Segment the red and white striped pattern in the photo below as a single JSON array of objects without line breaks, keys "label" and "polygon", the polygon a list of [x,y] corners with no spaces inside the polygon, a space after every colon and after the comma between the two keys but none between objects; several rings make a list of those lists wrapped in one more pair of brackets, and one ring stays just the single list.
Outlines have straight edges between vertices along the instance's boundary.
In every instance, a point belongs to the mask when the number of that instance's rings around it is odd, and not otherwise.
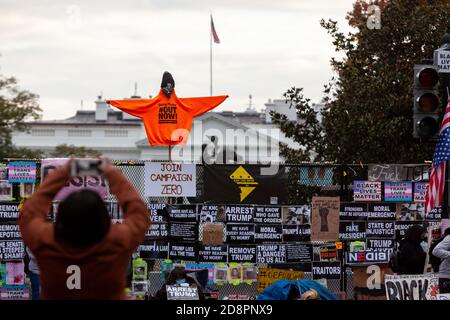
[{"label": "red and white striped pattern", "polygon": [[429,181],[429,188],[426,194],[425,200],[426,208],[426,214],[428,214],[433,208],[438,207],[442,205],[443,195],[443,191],[445,183],[445,172],[446,162],[442,162],[437,168],[432,167],[431,173]]}]

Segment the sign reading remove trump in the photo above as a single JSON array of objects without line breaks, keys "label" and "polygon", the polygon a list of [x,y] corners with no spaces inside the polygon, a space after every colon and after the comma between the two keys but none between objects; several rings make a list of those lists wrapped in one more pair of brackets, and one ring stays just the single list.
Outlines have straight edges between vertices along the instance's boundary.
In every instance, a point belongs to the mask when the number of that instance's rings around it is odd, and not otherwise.
[{"label": "sign reading remove trump", "polygon": [[145,162],[145,196],[150,197],[196,197],[196,168],[195,164],[189,164],[170,162]]}]

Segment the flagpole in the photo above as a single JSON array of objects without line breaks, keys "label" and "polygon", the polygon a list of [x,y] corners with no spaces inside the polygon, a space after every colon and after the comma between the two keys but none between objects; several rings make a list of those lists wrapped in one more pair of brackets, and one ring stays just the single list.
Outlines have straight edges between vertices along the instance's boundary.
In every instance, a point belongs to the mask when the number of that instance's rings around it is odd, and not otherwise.
[{"label": "flagpole", "polygon": [[212,37],[213,39],[212,30],[212,15],[210,15],[210,96],[212,96],[212,62]]}]

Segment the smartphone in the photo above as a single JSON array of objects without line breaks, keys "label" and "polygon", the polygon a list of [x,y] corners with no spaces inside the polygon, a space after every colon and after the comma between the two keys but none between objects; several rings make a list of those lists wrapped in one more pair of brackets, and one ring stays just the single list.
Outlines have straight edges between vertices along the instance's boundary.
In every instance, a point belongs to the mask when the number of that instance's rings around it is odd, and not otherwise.
[{"label": "smartphone", "polygon": [[98,176],[102,174],[101,166],[102,162],[102,160],[98,159],[75,159],[72,161],[71,170],[71,176]]}]

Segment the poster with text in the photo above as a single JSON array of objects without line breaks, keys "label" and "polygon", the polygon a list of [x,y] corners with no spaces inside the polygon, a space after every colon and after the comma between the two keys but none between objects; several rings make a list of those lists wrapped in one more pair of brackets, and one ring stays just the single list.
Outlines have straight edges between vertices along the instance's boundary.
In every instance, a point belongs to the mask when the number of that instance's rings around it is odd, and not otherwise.
[{"label": "poster with text", "polygon": [[197,220],[197,206],[188,204],[186,205],[167,205],[166,207],[167,213],[168,211],[170,221],[185,222],[196,222]]},{"label": "poster with text", "polygon": [[254,236],[255,242],[259,243],[268,242],[282,242],[283,238],[283,232],[282,225],[280,224],[256,224],[255,227],[255,232]]},{"label": "poster with text", "polygon": [[144,179],[145,197],[196,197],[196,165],[192,163],[164,162],[145,162],[144,173]]},{"label": "poster with text", "polygon": [[6,202],[0,202],[0,223],[8,221],[17,221],[19,213],[19,202],[10,202],[4,201]]},{"label": "poster with text", "polygon": [[36,162],[20,161],[12,161],[14,162],[9,162],[8,167],[8,181],[12,183],[36,183]]},{"label": "poster with text", "polygon": [[239,262],[246,263],[244,262],[252,263],[256,263],[257,255],[257,250],[255,245],[228,245],[228,262]]},{"label": "poster with text", "polygon": [[144,243],[139,246],[137,251],[139,252],[139,257],[145,259],[152,260],[163,259],[168,259],[169,251],[169,244],[165,241],[144,241]]},{"label": "poster with text", "polygon": [[367,224],[366,235],[368,239],[371,238],[378,238],[395,239],[395,221],[368,221]]},{"label": "poster with text", "polygon": [[319,279],[340,279],[342,271],[341,270],[341,263],[338,261],[334,262],[313,262],[312,267],[313,278],[314,280]]},{"label": "poster with text", "polygon": [[437,296],[439,293],[439,289],[438,276],[430,274],[428,275],[385,275],[385,283],[387,300],[437,300]]},{"label": "poster with text", "polygon": [[353,187],[354,194],[353,196],[354,202],[380,202],[382,199],[382,183],[374,181],[354,181],[354,189]]},{"label": "poster with text", "polygon": [[212,245],[202,245],[199,249],[199,261],[206,262],[213,262],[218,263],[223,262],[227,262],[228,251],[228,247],[225,245],[218,245],[220,246]]},{"label": "poster with text", "polygon": [[286,262],[289,263],[307,263],[312,261],[313,259],[313,249],[312,244],[308,243],[299,243],[295,244],[287,244],[286,247],[287,257]]},{"label": "poster with text", "polygon": [[167,240],[168,236],[169,236],[169,232],[167,223],[152,223],[149,228],[149,229],[145,235],[145,239],[148,240]]},{"label": "poster with text", "polygon": [[204,204],[206,205],[199,205],[198,208],[200,220],[200,224],[201,223],[225,222],[225,206],[223,205],[208,205]]},{"label": "poster with text", "polygon": [[169,218],[168,211],[163,210],[166,208],[166,204],[162,203],[148,203],[147,205],[150,212],[150,219],[152,223],[164,222],[169,220]]},{"label": "poster with text", "polygon": [[299,280],[303,279],[304,273],[303,271],[295,271],[279,269],[271,268],[259,268],[257,285],[257,289],[260,293],[267,287],[278,280]]},{"label": "poster with text", "polygon": [[309,225],[284,225],[282,226],[283,230],[283,241],[286,242],[307,242],[311,240],[311,225],[307,224]]},{"label": "poster with text", "polygon": [[426,193],[428,189],[429,183],[427,182],[415,182],[414,185],[414,199],[413,201],[417,203],[425,203],[425,199]]},{"label": "poster with text", "polygon": [[349,203],[345,202],[340,204],[340,219],[341,221],[345,220],[349,221],[362,220],[367,220],[367,204],[365,203]]},{"label": "poster with text", "polygon": [[254,206],[238,205],[227,205],[225,209],[226,222],[229,223],[253,223],[255,207]]},{"label": "poster with text", "polygon": [[258,245],[257,248],[257,263],[264,263],[268,264],[281,263],[286,263],[287,261],[287,249],[286,245]]},{"label": "poster with text", "polygon": [[339,239],[344,240],[362,240],[366,238],[366,222],[364,221],[341,221],[339,225]]},{"label": "poster with text", "polygon": [[255,225],[253,224],[227,224],[226,227],[226,242],[229,243],[252,243],[254,242],[255,232]]},{"label": "poster with text", "polygon": [[9,241],[0,240],[0,261],[5,261],[18,260],[23,259],[25,250],[24,244],[21,240]]},{"label": "poster with text", "polygon": [[198,253],[196,248],[196,244],[180,243],[170,243],[169,252],[169,259],[173,260],[177,260],[196,261],[198,256]]},{"label": "poster with text", "polygon": [[412,182],[406,181],[408,182],[384,182],[384,202],[412,202],[413,198],[412,189]]},{"label": "poster with text", "polygon": [[405,235],[407,230],[411,227],[415,225],[416,225],[420,226],[424,224],[420,221],[396,221],[395,226],[396,233],[396,237],[397,241],[400,241]]},{"label": "poster with text", "polygon": [[345,254],[346,264],[351,265],[377,264],[385,264],[389,262],[389,258],[392,250],[379,249],[367,249],[362,251],[346,252]]},{"label": "poster with text", "polygon": [[18,226],[17,221],[15,222],[9,222],[0,224],[0,240],[19,240],[21,239],[21,235],[19,229],[19,224]]},{"label": "poster with text", "polygon": [[254,223],[271,224],[281,224],[282,220],[282,211],[280,206],[255,206],[254,217]]},{"label": "poster with text", "polygon": [[311,240],[315,241],[319,241],[338,240],[339,234],[339,220],[340,202],[339,197],[312,197],[312,215],[311,236]]},{"label": "poster with text", "polygon": [[193,242],[197,241],[198,237],[198,226],[196,223],[174,222],[170,222],[169,225],[169,233],[170,241],[177,242]]},{"label": "poster with text", "polygon": [[396,217],[397,207],[395,203],[369,203],[368,206],[368,212],[367,214],[368,220],[396,220]]}]

